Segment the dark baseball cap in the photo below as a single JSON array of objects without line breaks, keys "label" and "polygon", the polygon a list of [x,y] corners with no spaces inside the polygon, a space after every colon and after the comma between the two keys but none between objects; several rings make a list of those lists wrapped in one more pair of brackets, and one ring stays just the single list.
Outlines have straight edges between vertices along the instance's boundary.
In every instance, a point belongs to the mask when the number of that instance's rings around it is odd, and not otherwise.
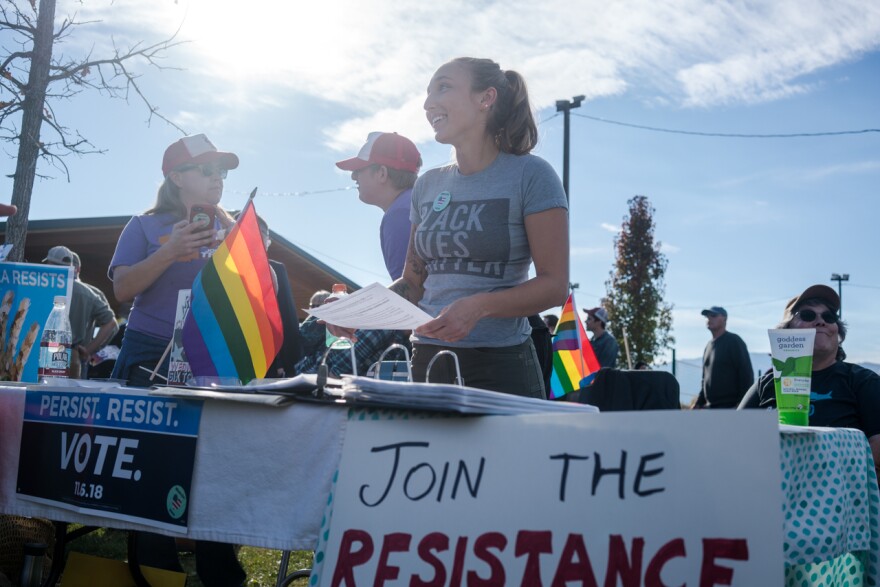
[{"label": "dark baseball cap", "polygon": [[707,316],[711,314],[723,315],[726,319],[728,315],[726,310],[722,307],[718,306],[712,306],[712,307],[702,310],[701,314],[704,316]]},{"label": "dark baseball cap", "polygon": [[74,257],[75,253],[65,246],[59,245],[51,248],[48,252],[46,257],[41,262],[58,265],[72,265],[74,261]]},{"label": "dark baseball cap", "polygon": [[787,304],[784,313],[784,320],[790,319],[794,314],[803,301],[810,299],[821,299],[831,311],[838,312],[840,307],[840,298],[835,290],[827,285],[817,284],[807,288],[798,296],[792,298]]}]

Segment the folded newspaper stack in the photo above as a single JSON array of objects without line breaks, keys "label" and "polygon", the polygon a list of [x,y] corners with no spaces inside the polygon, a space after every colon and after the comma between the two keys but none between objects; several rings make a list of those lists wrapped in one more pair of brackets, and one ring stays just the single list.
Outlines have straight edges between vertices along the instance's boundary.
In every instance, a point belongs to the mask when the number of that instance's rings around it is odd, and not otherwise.
[{"label": "folded newspaper stack", "polygon": [[599,413],[598,408],[590,405],[566,402],[550,401],[449,384],[400,382],[381,380],[368,377],[344,376],[341,391],[334,394],[348,402],[385,406],[389,407],[488,415],[512,415],[534,413],[571,412]]}]

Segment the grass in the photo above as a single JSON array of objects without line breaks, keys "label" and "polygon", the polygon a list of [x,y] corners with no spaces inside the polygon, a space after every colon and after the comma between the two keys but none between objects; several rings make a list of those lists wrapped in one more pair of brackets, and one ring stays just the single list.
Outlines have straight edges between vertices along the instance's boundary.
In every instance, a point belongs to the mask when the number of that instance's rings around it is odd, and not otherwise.
[{"label": "grass", "polygon": [[[239,553],[239,559],[247,574],[249,587],[272,587],[276,584],[277,574],[283,551],[241,546]],[[127,534],[123,531],[101,528],[70,543],[67,550],[123,561],[127,559]],[[188,576],[185,587],[203,587],[195,573],[195,559],[191,552],[181,551],[180,556],[182,565]],[[289,566],[290,571],[312,567],[312,551],[293,551],[291,555]],[[291,586],[302,587],[308,585],[308,580],[303,578],[292,581]],[[77,527],[71,524],[71,529]]]}]

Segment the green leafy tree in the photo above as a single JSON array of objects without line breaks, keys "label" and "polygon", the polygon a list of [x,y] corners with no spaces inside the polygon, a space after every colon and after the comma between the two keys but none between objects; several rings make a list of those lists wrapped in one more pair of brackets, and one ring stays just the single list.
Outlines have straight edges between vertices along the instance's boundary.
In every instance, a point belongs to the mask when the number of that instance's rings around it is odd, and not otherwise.
[{"label": "green leafy tree", "polygon": [[129,95],[135,95],[148,109],[150,119],[154,116],[182,130],[156,111],[138,86],[138,75],[129,68],[136,61],[164,70],[159,61],[167,50],[179,43],[172,38],[150,45],[138,42],[128,47],[115,46],[107,55],[98,57],[89,53],[81,55],[53,54],[53,49],[61,47],[65,39],[79,27],[93,23],[78,22],[75,15],[56,21],[56,0],[0,0],[0,141],[16,144],[16,165],[11,203],[17,205],[18,213],[8,219],[5,241],[14,245],[8,259],[19,262],[23,256],[30,202],[39,160],[43,160],[70,177],[64,160],[66,156],[101,152],[76,130],[69,127],[55,116],[53,104],[59,100],[70,99],[85,90],[92,90],[109,97],[128,99]]},{"label": "green leafy tree", "polygon": [[620,233],[615,238],[616,259],[615,267],[606,283],[606,297],[601,301],[608,312],[615,334],[621,344],[621,364],[627,364],[623,338],[626,333],[633,366],[640,360],[651,364],[660,353],[674,343],[674,339],[670,334],[672,323],[671,305],[664,302],[665,287],[664,278],[668,262],[665,256],[660,251],[661,243],[654,240],[654,210],[646,196],[638,195],[628,201],[629,213],[624,219]]}]

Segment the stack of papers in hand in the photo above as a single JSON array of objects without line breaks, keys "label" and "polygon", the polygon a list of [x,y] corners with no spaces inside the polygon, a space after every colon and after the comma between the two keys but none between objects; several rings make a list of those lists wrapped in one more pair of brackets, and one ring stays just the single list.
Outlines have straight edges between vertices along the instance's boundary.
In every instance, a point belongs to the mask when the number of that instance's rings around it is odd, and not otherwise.
[{"label": "stack of papers in hand", "polygon": [[367,329],[411,330],[431,320],[432,317],[415,305],[376,282],[331,303],[324,304],[316,308],[305,309],[309,314],[330,324],[346,328]]},{"label": "stack of papers in hand", "polygon": [[553,412],[574,412],[599,413],[598,408],[590,405],[567,402],[549,401],[468,387],[447,384],[402,382],[381,380],[367,377],[344,376],[340,395],[347,402],[400,408],[488,415],[510,415]]}]

